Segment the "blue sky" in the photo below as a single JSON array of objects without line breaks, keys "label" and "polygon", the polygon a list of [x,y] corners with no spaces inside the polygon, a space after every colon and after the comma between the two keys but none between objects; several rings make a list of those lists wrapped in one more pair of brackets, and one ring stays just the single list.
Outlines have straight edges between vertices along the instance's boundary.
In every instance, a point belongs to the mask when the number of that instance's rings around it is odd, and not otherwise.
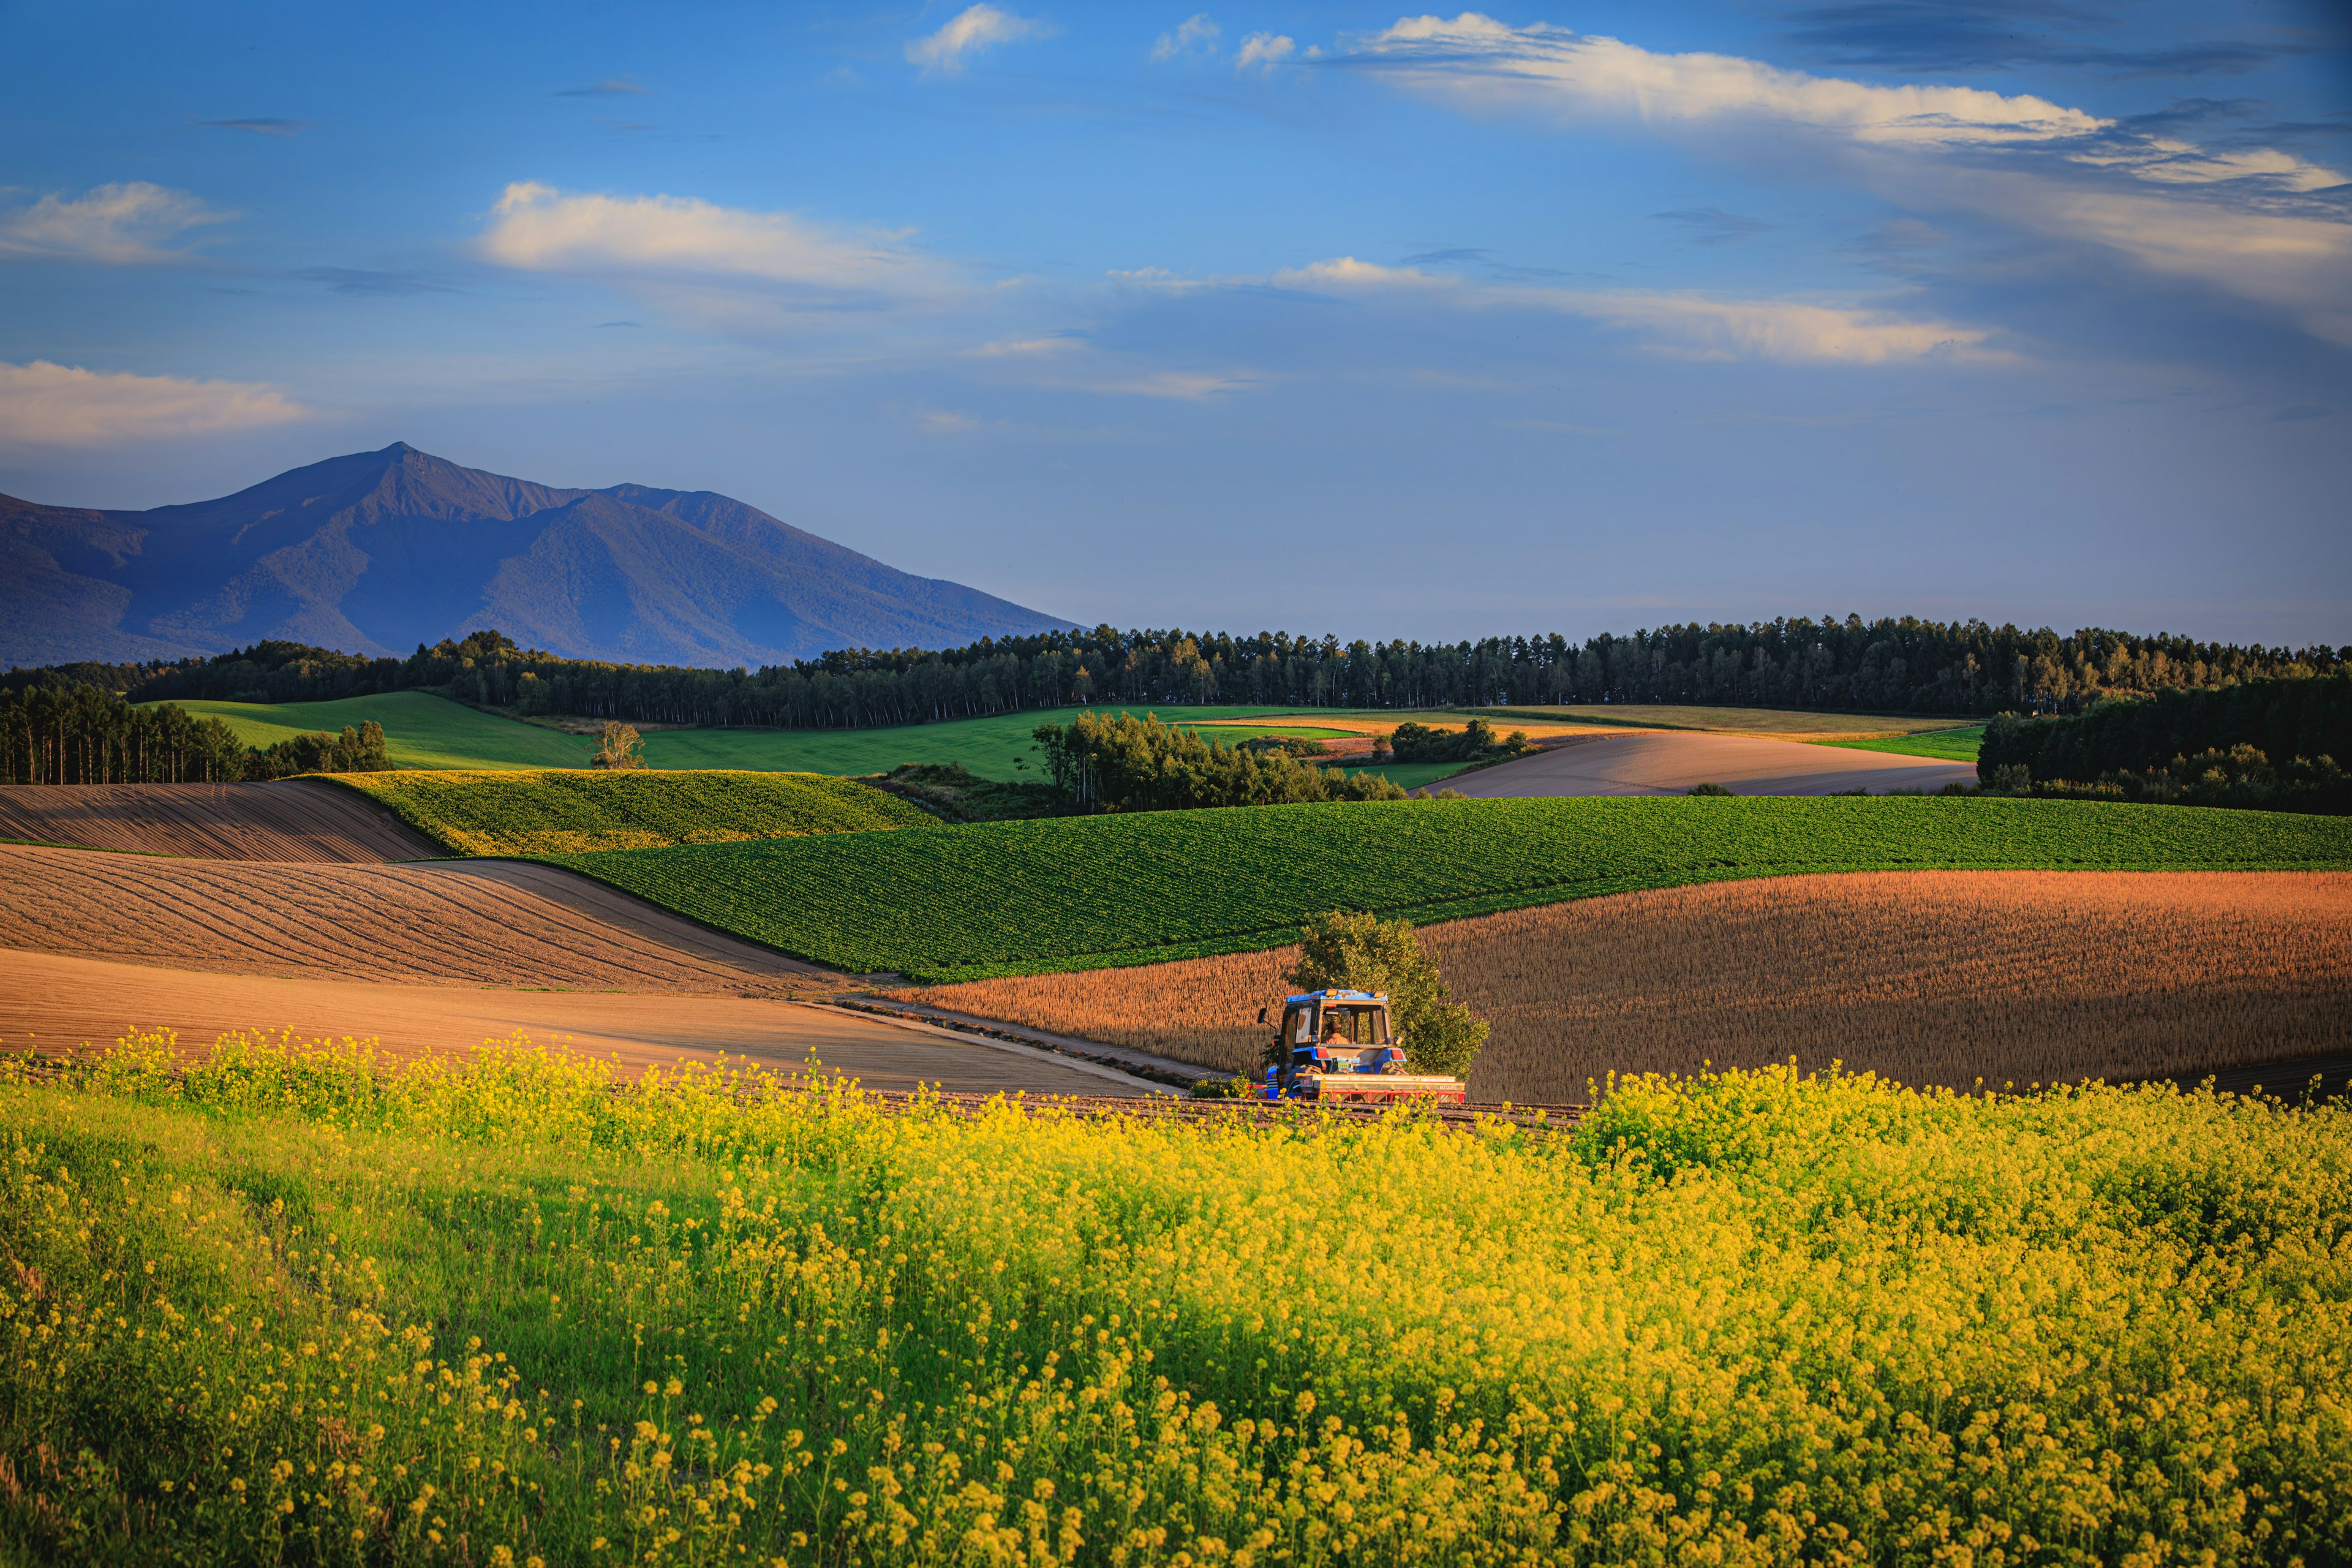
[{"label": "blue sky", "polygon": [[2341,5],[1873,1],[1513,6],[1440,16],[1361,5],[127,5],[0,4],[0,490],[48,503],[140,507],[221,494],[299,463],[403,439],[459,462],[551,483],[717,489],[896,564],[1089,622],[1442,637],[1851,611],[2164,629],[2270,643],[2352,640],[2352,27]]}]

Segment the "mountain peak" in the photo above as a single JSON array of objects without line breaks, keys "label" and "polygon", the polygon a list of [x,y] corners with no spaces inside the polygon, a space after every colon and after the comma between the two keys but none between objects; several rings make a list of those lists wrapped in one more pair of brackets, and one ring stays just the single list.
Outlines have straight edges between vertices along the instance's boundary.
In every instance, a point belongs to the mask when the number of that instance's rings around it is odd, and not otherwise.
[{"label": "mountain peak", "polygon": [[600,490],[560,489],[462,466],[401,441],[292,469],[228,497],[134,513],[19,506],[42,524],[30,553],[0,554],[0,659],[29,664],[217,651],[268,637],[381,655],[493,624],[531,645],[579,658],[709,666],[778,664],[843,647],[945,647],[1066,626],[1070,623],[952,583],[911,575],[717,493],[619,485]]}]

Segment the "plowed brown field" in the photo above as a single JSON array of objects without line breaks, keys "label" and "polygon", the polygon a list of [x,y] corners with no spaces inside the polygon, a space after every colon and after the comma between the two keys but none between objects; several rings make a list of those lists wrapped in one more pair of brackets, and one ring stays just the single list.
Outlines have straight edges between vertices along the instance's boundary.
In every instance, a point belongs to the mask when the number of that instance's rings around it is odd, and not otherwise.
[{"label": "plowed brown field", "polygon": [[0,845],[0,947],[223,973],[610,991],[778,995],[837,985],[837,978],[760,946],[708,931],[590,879],[551,868],[505,861],[446,862],[411,866],[214,861]]},{"label": "plowed brown field", "polygon": [[[2352,875],[2336,873],[1933,872],[1789,877],[1624,894],[1429,927],[1422,936],[1455,993],[1494,1028],[1470,1080],[1471,1099],[1530,1103],[1580,1100],[1607,1073],[1835,1060],[1910,1082],[1958,1085],[2137,1079],[2298,1060],[2352,1049]],[[1280,994],[1295,948],[1162,965],[970,984],[913,993],[934,1005],[1149,1050],[1223,1070],[1255,1070],[1263,1038],[1255,1010]]]},{"label": "plowed brown field", "polygon": [[1078,1096],[1134,1095],[1150,1088],[1080,1063],[1003,1050],[824,1008],[761,997],[597,994],[206,973],[30,952],[0,952],[9,983],[0,988],[0,1050],[63,1050],[110,1043],[132,1027],[173,1029],[184,1049],[201,1050],[228,1030],[288,1028],[299,1037],[370,1037],[395,1057],[457,1052],[514,1035],[612,1060],[622,1074],[720,1054],[753,1062],[788,1078],[800,1075],[812,1055],[829,1071],[849,1074],[869,1088],[905,1090],[923,1082],[967,1093],[1010,1091]]},{"label": "plowed brown field", "polygon": [[222,860],[371,863],[429,858],[448,853],[362,795],[332,784],[290,779],[264,784],[0,785],[0,837]]}]

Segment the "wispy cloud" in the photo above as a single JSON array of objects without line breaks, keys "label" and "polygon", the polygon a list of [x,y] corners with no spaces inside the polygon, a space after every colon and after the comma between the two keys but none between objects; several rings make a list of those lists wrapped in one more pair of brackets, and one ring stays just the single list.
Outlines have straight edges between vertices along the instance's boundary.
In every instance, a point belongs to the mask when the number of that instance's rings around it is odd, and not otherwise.
[{"label": "wispy cloud", "polygon": [[904,247],[906,234],[856,230],[818,222],[793,214],[730,208],[690,197],[566,193],[548,185],[524,182],[508,185],[494,208],[478,250],[490,262],[513,268],[646,283],[760,289],[813,310],[869,310],[943,297],[956,288],[947,268]]},{"label": "wispy cloud", "polygon": [[1237,72],[1254,68],[1269,69],[1292,56],[1296,49],[1295,40],[1287,36],[1261,33],[1252,33],[1244,37],[1236,54],[1234,67]]},{"label": "wispy cloud", "polygon": [[2321,193],[2346,184],[2342,173],[2275,147],[2209,148],[2175,134],[2176,123],[2116,121],[2041,97],[1954,85],[1875,84],[1810,74],[1726,54],[1656,54],[1633,45],[1539,24],[1516,28],[1476,13],[1407,19],[1356,45],[1350,58],[1411,89],[1479,114],[1509,108],[1558,117],[1601,116],[1745,138],[1762,127],[1843,157],[1859,176],[1914,208],[1959,208],[2054,239],[2103,246],[2150,269],[2287,309],[2305,330],[2352,342],[2352,223]]},{"label": "wispy cloud", "polygon": [[1025,38],[1047,37],[1053,30],[1041,21],[1022,17],[985,3],[971,5],[934,33],[907,43],[904,57],[926,74],[957,74],[963,69],[968,58],[992,47]]},{"label": "wispy cloud", "polygon": [[1988,331],[1906,314],[1896,302],[1824,302],[1808,300],[1731,298],[1684,291],[1582,289],[1475,282],[1455,275],[1339,258],[1276,273],[1270,281],[1283,289],[1412,297],[1464,309],[1517,309],[1568,314],[1640,334],[1651,350],[1680,357],[1724,360],[1756,359],[1800,363],[1878,365],[1941,360],[1984,363],[2014,357],[1990,346]]},{"label": "wispy cloud", "polygon": [[649,94],[651,89],[626,78],[607,78],[593,84],[557,90],[552,96],[564,97],[604,98]]},{"label": "wispy cloud", "polygon": [[1449,20],[1430,16],[1404,20],[1362,42],[1357,58],[1411,85],[1468,107],[1517,106],[1694,123],[1765,121],[1814,131],[1867,146],[1942,150],[2051,146],[2068,157],[2168,184],[2260,178],[2279,190],[2305,192],[2344,183],[2342,174],[2273,150],[2231,157],[2204,154],[2188,143],[2136,132],[2117,121],[2039,97],[1957,85],[1874,84],[1783,68],[1741,57],[1708,53],[1659,54],[1606,37],[1581,35],[1540,23],[1516,28],[1474,12]]},{"label": "wispy cloud", "polygon": [[1219,26],[1207,14],[1195,14],[1171,30],[1159,35],[1150,53],[1152,60],[1162,62],[1189,55],[1215,54],[1222,33]]},{"label": "wispy cloud", "polygon": [[312,127],[313,121],[271,117],[256,117],[206,121],[199,122],[203,127],[282,138],[294,136]]},{"label": "wispy cloud", "polygon": [[170,437],[267,426],[304,417],[310,413],[268,385],[98,372],[40,361],[24,364],[0,363],[0,443],[14,446],[100,447]]},{"label": "wispy cloud", "polygon": [[0,216],[0,256],[76,258],[114,265],[171,264],[191,259],[187,248],[174,243],[194,229],[224,222],[236,215],[214,208],[191,194],[142,182],[100,185],[74,199],[52,193],[27,207]]}]

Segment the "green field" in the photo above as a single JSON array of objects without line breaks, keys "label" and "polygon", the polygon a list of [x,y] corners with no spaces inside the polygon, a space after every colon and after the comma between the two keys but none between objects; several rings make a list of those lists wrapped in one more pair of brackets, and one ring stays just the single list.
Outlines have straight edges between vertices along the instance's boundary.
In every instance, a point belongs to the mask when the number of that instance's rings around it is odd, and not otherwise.
[{"label": "green field", "polygon": [[492,770],[523,768],[585,768],[595,748],[590,740],[487,714],[439,697],[411,691],[310,703],[269,704],[202,700],[180,701],[173,704],[194,714],[219,718],[246,743],[259,749],[304,732],[334,731],[372,720],[383,726],[392,762],[400,768]]},{"label": "green field", "polygon": [[527,856],[745,841],[817,834],[860,832],[932,825],[937,819],[907,801],[845,779],[822,774],[703,771],[682,772],[620,771],[480,772],[445,770],[324,775],[380,801],[405,822],[457,853],[483,856]]},{"label": "green field", "polygon": [[1959,799],[1696,799],[1664,797],[1336,804],[1075,817],[551,858],[721,929],[851,972],[893,971],[935,981],[1160,960],[1278,945],[1307,914],[1336,908],[1385,910],[1426,921],[1636,889],[1799,872],[1922,868],[2352,868],[2352,818],[2064,802]]},{"label": "green field", "polygon": [[1972,763],[1978,759],[1984,732],[1982,724],[1965,728],[1936,731],[1901,737],[1843,741],[1825,740],[1812,742],[1843,748]]},{"label": "green field", "polygon": [[1850,733],[1906,733],[1952,727],[1954,719],[1806,710],[1658,704],[1592,704],[1589,705],[1527,706],[1463,710],[1481,714],[1503,729],[1510,719],[1543,722],[1580,722],[1752,734],[1805,736]]},{"label": "green field", "polygon": [[[1067,723],[1080,712],[1160,711],[1143,707],[1045,710],[900,727],[857,730],[754,730],[692,729],[650,732],[646,738],[646,761],[654,768],[733,768],[824,773],[852,776],[881,773],[906,763],[961,764],[978,777],[1002,782],[1043,781],[1042,756],[1031,736],[1042,723]],[[1181,725],[1213,719],[1255,717],[1287,711],[1270,708],[1213,706],[1166,710],[1160,717]],[[1267,732],[1328,738],[1343,731],[1234,726],[1211,732],[1224,744]]]},{"label": "green field", "polygon": [[2352,1110],[2107,1087],[1977,1098],[1769,1071],[1621,1082],[1583,1127],[1548,1137],[1423,1122],[1091,1121],[1012,1102],[959,1116],[692,1068],[621,1089],[583,1058],[507,1048],[402,1067],[356,1051],[232,1044],[182,1076],[158,1037],[55,1085],[0,1068],[0,1562],[245,1567],[757,1563],[785,1568],[1496,1568],[1522,1564],[2340,1564],[2352,1560],[2352,1251],[2345,1241]]}]

